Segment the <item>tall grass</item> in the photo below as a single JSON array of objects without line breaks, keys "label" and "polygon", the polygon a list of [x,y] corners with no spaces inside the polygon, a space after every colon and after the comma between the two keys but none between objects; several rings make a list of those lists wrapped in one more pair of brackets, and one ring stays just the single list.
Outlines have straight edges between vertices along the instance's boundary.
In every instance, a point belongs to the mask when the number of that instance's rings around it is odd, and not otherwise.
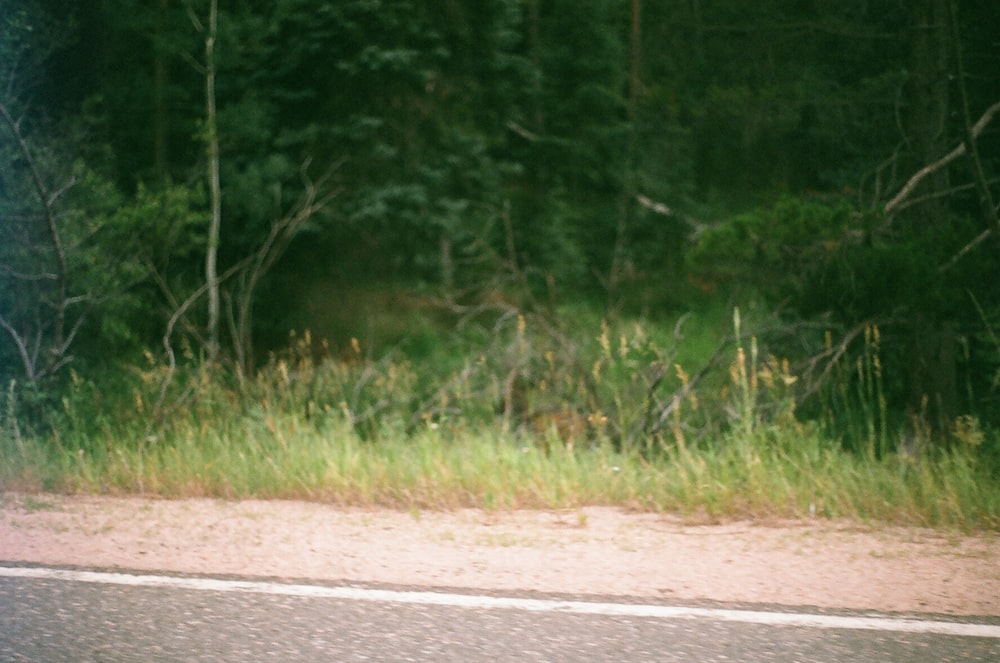
[{"label": "tall grass", "polygon": [[[513,317],[497,322],[489,334],[441,340],[447,363],[432,353],[418,363],[393,354],[374,360],[355,341],[346,357],[318,360],[307,333],[293,338],[289,348],[243,384],[192,362],[170,387],[165,407],[156,405],[164,370],[153,361],[120,377],[112,390],[76,376],[45,422],[22,422],[16,384],[7,385],[0,409],[0,481],[5,490],[152,494],[171,497],[188,496],[290,498],[402,508],[570,508],[598,504],[681,514],[696,522],[740,518],[848,518],[870,522],[970,529],[996,529],[1000,524],[1000,481],[979,450],[997,444],[996,431],[982,429],[972,416],[956,421],[955,442],[912,453],[888,427],[878,357],[878,329],[869,330],[861,355],[845,364],[826,395],[828,411],[815,422],[799,419],[789,362],[766,354],[737,311],[732,320],[733,342],[723,351],[731,360],[711,374],[693,369],[711,357],[691,355],[682,345],[683,334],[638,321],[617,324],[597,322],[574,335],[540,320]],[[514,387],[526,391],[527,411],[503,407]],[[573,415],[588,423],[585,428],[561,429],[556,423]],[[861,451],[844,444],[844,434],[866,441]]]},{"label": "tall grass", "polygon": [[[823,421],[829,434],[839,435],[848,447],[861,451],[871,457],[881,457],[893,451],[893,437],[889,427],[889,416],[884,385],[884,378],[880,356],[881,336],[877,325],[869,325],[864,328],[862,350],[852,361],[837,362],[833,367],[831,383],[822,393],[824,401],[822,411]],[[922,412],[914,422],[918,430],[910,433],[920,435],[924,417]],[[827,352],[832,352],[832,337],[827,332],[826,339]]]}]

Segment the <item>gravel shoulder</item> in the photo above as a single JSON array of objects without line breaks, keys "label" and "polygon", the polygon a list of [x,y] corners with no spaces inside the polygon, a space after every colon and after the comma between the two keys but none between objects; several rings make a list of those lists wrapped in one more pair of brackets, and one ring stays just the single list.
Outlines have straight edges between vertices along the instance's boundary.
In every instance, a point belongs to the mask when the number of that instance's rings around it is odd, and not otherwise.
[{"label": "gravel shoulder", "polygon": [[1000,616],[1000,542],[995,532],[971,536],[913,528],[869,528],[829,521],[688,525],[668,516],[632,513],[596,506],[567,512],[462,510],[449,512],[403,512],[291,501],[162,500],[149,498],[1,494],[0,499],[0,563],[28,563],[180,573],[260,576],[344,582],[454,588],[491,592],[537,592],[630,597],[648,600],[778,604],[819,608]]}]

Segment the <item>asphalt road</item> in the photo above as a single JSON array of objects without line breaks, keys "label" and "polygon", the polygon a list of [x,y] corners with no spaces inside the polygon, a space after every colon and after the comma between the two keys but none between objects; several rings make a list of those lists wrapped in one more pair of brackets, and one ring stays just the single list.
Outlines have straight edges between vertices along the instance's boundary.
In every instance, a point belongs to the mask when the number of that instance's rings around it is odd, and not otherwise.
[{"label": "asphalt road", "polygon": [[772,606],[725,609],[709,606],[673,606],[605,599],[532,596],[484,596],[387,588],[368,588],[246,579],[158,576],[48,569],[41,567],[0,567],[0,661],[461,661],[469,663],[507,661],[817,661],[841,663],[845,661],[1000,661],[1000,619],[952,620],[938,616],[851,614],[815,614]]}]

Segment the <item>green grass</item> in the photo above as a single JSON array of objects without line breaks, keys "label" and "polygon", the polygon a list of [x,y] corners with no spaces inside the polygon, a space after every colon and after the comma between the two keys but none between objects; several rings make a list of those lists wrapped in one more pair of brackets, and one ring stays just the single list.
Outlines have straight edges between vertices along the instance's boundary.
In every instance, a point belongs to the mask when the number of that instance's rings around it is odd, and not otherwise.
[{"label": "green grass", "polygon": [[[851,413],[852,430],[873,443],[847,445],[828,420],[800,421],[787,388],[795,382],[783,362],[761,356],[754,338],[739,338],[716,375],[679,400],[666,426],[648,434],[649,413],[670,403],[687,378],[681,364],[703,361],[713,345],[699,340],[702,351],[678,346],[676,335],[635,322],[601,325],[572,337],[535,332],[531,321],[511,319],[510,326],[488,335],[488,347],[447,340],[448,362],[438,362],[433,353],[416,364],[402,356],[365,360],[363,351],[334,361],[314,361],[306,335],[242,386],[225,374],[190,365],[170,384],[164,402],[157,401],[165,371],[154,362],[134,368],[106,386],[76,376],[42,423],[21,415],[15,385],[6,390],[0,423],[0,490],[34,493],[135,493],[170,497],[287,498],[404,509],[560,509],[599,505],[678,514],[692,521],[789,518],[851,519],[876,524],[916,525],[969,531],[1000,529],[1000,481],[985,449],[998,447],[997,434],[965,416],[953,442],[912,454],[893,451],[877,383],[833,384],[840,408]],[[544,415],[553,407],[608,419],[601,427],[561,440],[556,430],[503,419],[494,407],[503,397],[505,379],[515,373],[531,377],[532,400]],[[877,365],[877,356],[865,349],[862,367]]]},{"label": "green grass", "polygon": [[601,504],[640,510],[676,513],[696,521],[754,518],[807,518],[811,511],[821,518],[847,518],[870,522],[977,530],[1000,526],[1000,491],[977,466],[974,457],[961,451],[912,460],[859,458],[812,431],[763,431],[748,439],[731,437],[708,449],[674,448],[657,457],[620,453],[607,445],[571,450],[559,445],[547,451],[527,440],[485,431],[445,436],[430,427],[407,438],[387,436],[376,442],[363,440],[345,424],[332,424],[321,432],[294,416],[284,416],[266,426],[252,420],[226,430],[180,431],[171,439],[144,445],[115,445],[89,451],[77,446],[55,446],[43,439],[22,440],[23,448],[12,448],[7,439],[0,451],[4,460],[1,478],[5,490],[81,493],[140,493],[171,497],[204,496],[228,498],[294,498],[350,505],[379,505],[403,509],[450,509],[463,507],[559,509]]}]

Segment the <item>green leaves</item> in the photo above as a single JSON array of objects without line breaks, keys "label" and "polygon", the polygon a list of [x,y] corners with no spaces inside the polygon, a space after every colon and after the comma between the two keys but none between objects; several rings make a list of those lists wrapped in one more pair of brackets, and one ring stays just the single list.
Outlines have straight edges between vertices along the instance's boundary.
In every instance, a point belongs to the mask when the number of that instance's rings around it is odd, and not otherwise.
[{"label": "green leaves", "polygon": [[771,206],[736,215],[706,229],[699,235],[697,243],[688,254],[689,263],[695,271],[723,279],[740,279],[743,283],[777,296],[788,291],[789,281],[795,281],[832,260],[846,243],[857,242],[862,231],[859,220],[845,203],[834,201],[827,203],[790,197],[781,199]]}]

